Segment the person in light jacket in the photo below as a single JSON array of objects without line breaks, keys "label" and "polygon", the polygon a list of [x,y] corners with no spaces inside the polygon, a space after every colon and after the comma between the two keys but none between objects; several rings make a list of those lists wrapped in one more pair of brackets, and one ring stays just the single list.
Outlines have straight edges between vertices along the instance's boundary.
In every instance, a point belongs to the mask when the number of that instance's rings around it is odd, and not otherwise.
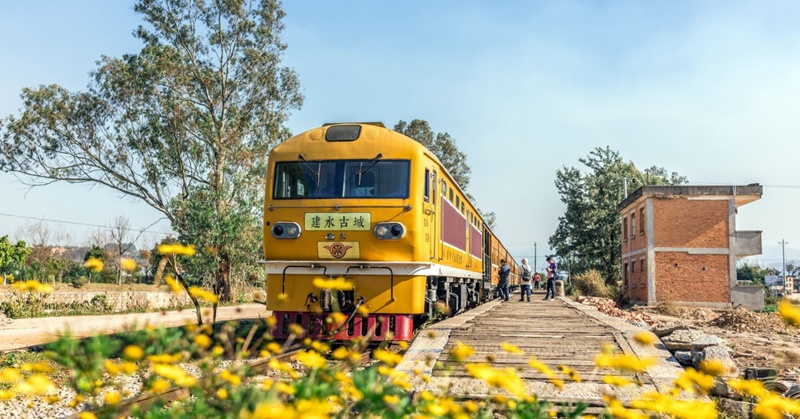
[{"label": "person in light jacket", "polygon": [[523,257],[521,267],[521,287],[520,302],[525,301],[526,295],[529,303],[531,300],[531,292],[532,270],[528,263],[527,259]]}]

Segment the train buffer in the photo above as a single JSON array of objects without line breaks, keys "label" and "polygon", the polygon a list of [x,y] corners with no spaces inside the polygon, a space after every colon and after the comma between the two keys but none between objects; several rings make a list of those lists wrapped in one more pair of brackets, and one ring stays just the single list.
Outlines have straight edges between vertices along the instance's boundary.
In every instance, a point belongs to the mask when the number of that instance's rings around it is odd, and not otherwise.
[{"label": "train buffer", "polygon": [[[624,403],[652,390],[666,393],[683,369],[663,346],[645,347],[634,342],[632,336],[643,329],[618,318],[607,316],[588,306],[560,297],[553,301],[544,301],[539,298],[531,302],[520,302],[512,297],[510,302],[491,301],[463,314],[437,323],[419,332],[397,369],[413,375],[415,371],[421,375],[431,377],[428,381],[417,378],[413,381],[414,390],[428,389],[436,394],[449,387],[453,396],[478,399],[506,393],[503,389],[490,389],[486,383],[472,377],[465,367],[466,363],[488,363],[496,370],[513,368],[526,385],[528,393],[541,399],[556,402],[586,402],[591,407],[598,408],[603,405],[602,394],[611,393]],[[615,353],[655,358],[657,363],[644,373],[625,373],[595,367],[595,358],[608,344]],[[547,377],[529,365],[532,356],[548,366],[565,382],[562,390],[557,389]],[[621,376],[642,382],[642,386],[613,387],[601,381],[605,375]],[[476,352],[462,362],[452,360],[451,351],[459,342],[470,347]],[[562,365],[578,374],[580,382],[568,379],[558,368]],[[520,348],[525,354],[507,352],[502,349],[503,342]]]}]

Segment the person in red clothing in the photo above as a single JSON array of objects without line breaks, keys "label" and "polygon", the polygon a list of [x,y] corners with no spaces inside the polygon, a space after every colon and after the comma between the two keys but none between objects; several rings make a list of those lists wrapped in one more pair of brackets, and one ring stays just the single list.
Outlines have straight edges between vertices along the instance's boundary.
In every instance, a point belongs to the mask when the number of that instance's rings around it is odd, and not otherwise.
[{"label": "person in red clothing", "polygon": [[540,289],[540,285],[541,277],[539,274],[540,273],[535,273],[533,277],[533,289]]}]

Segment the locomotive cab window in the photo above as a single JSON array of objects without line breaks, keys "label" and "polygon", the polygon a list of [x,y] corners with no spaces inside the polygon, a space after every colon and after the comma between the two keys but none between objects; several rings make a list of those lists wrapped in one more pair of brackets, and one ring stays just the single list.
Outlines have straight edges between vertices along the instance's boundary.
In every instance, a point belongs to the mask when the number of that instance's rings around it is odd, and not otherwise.
[{"label": "locomotive cab window", "polygon": [[273,199],[320,199],[343,198],[409,198],[409,184],[410,162],[406,160],[373,160],[346,160],[278,162],[275,169],[275,181],[273,193]]}]

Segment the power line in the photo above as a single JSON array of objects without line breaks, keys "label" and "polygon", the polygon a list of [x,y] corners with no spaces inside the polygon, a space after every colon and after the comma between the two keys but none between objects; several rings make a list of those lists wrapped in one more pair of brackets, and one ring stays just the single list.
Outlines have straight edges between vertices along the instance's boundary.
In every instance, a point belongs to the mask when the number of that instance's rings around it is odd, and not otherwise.
[{"label": "power line", "polygon": [[[106,229],[110,227],[106,225],[101,225],[77,222],[71,221],[59,220],[35,217],[25,216],[13,214],[0,213],[0,217],[1,216],[39,221],[44,221],[65,224],[93,227],[101,228]],[[126,230],[131,231],[144,232],[166,236],[170,236],[170,233],[159,232],[150,230],[147,229],[165,218],[161,218],[146,228],[141,230],[137,230],[133,228],[129,228]]]}]

